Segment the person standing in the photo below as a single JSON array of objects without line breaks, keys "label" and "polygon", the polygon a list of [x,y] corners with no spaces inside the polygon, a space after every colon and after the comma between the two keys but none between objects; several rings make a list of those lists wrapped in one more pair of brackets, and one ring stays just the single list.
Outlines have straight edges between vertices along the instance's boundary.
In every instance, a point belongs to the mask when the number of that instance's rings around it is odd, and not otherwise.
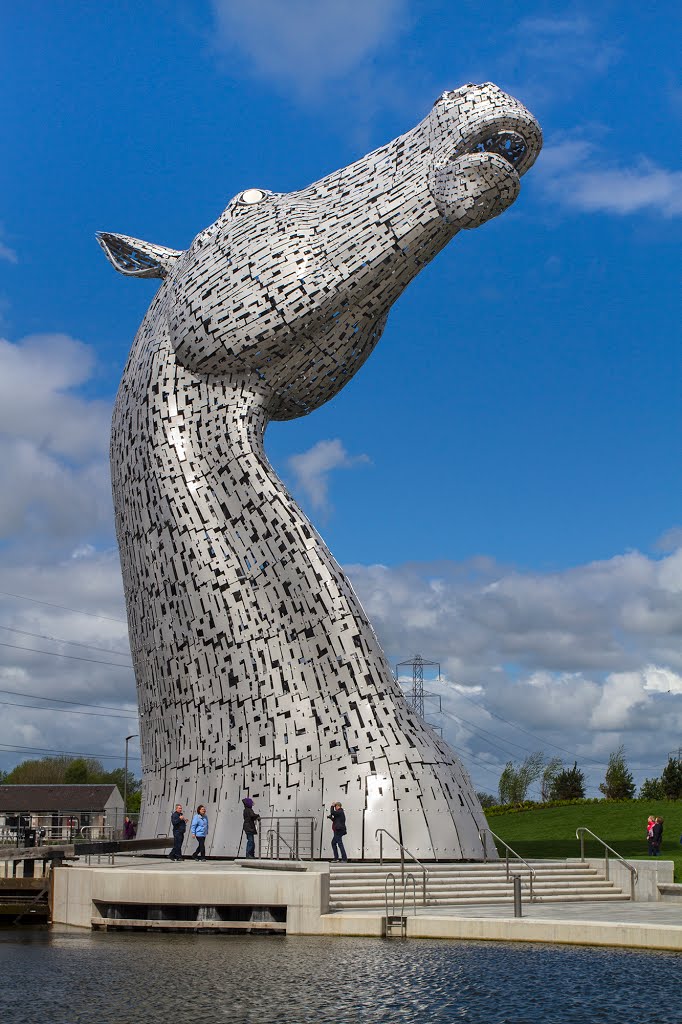
[{"label": "person standing", "polygon": [[168,859],[179,861],[183,860],[182,853],[182,849],[186,828],[187,821],[182,812],[182,804],[176,804],[175,809],[171,816],[171,824],[173,836],[173,847]]},{"label": "person standing", "polygon": [[246,836],[246,852],[245,856],[248,858],[255,858],[255,837],[257,833],[257,827],[256,822],[260,820],[260,816],[253,809],[253,800],[248,797],[242,800],[244,806],[243,817],[244,818],[243,831]]},{"label": "person standing", "polygon": [[124,840],[131,840],[135,837],[136,831],[135,826],[131,819],[126,815],[124,819],[123,829],[124,835]]},{"label": "person standing", "polygon": [[331,845],[334,853],[334,860],[338,860],[340,854],[343,861],[348,861],[343,842],[343,836],[347,834],[345,813],[340,802],[337,802],[331,806],[329,817],[332,821],[333,836]]},{"label": "person standing", "polygon": [[206,860],[205,845],[205,841],[208,829],[208,820],[206,814],[206,808],[203,804],[198,806],[191,823],[190,832],[196,839],[198,844],[195,852],[191,855],[193,859]]},{"label": "person standing", "polygon": [[652,844],[653,848],[652,853],[653,856],[659,856],[662,842],[663,830],[663,817],[657,817],[654,824],[652,832]]},{"label": "person standing", "polygon": [[656,820],[654,816],[650,815],[647,821],[647,838],[648,852],[649,856],[653,856],[653,828]]}]

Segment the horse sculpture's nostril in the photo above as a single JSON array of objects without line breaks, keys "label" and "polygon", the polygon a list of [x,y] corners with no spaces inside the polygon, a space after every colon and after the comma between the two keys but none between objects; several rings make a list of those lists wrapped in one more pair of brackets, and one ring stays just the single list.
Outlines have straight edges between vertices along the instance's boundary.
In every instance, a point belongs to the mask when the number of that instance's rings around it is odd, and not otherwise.
[{"label": "horse sculpture's nostril", "polygon": [[475,147],[479,151],[483,151],[491,153],[496,153],[504,157],[512,166],[517,167],[522,163],[528,151],[528,146],[522,135],[512,131],[502,131],[493,134]]}]

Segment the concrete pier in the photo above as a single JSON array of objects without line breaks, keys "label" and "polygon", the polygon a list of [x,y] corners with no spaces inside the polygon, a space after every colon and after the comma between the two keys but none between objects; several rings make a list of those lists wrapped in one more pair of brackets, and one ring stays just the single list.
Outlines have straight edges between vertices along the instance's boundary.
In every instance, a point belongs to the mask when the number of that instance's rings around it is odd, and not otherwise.
[{"label": "concrete pier", "polygon": [[[114,864],[74,864],[54,869],[52,900],[52,923],[87,928],[230,932],[238,931],[283,932],[289,935],[382,936],[386,934],[386,916],[384,910],[329,911],[329,865],[325,862],[197,862],[190,859],[172,864],[165,858],[122,857]],[[406,904],[405,934],[409,938],[510,941],[682,950],[682,914],[668,883],[656,899],[603,903],[523,903],[523,918],[513,918],[513,903],[438,907]]]}]

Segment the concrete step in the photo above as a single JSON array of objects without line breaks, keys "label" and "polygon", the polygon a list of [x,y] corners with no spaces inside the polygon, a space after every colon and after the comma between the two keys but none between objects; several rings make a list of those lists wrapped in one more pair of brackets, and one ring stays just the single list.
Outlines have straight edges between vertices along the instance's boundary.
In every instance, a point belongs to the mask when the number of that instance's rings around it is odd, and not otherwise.
[{"label": "concrete step", "polygon": [[[348,878],[369,878],[374,879],[386,877],[389,873],[400,874],[400,865],[381,868],[370,868],[360,865],[344,864],[330,866],[330,876]],[[446,878],[455,876],[465,878],[492,878],[502,875],[506,876],[506,869],[504,865],[499,865],[492,869],[481,868],[465,871],[454,866],[447,868],[427,868],[427,874],[432,878]],[[532,870],[536,875],[569,876],[579,876],[596,873],[596,869],[589,866],[570,865],[563,868],[557,866],[545,867],[533,866]],[[531,873],[524,865],[510,864],[510,872],[527,876]],[[422,869],[415,865],[405,864],[405,872],[411,872],[416,875],[422,873]]]},{"label": "concrete step", "polygon": [[[537,898],[532,902],[543,903],[574,903],[611,902],[628,901],[629,897],[621,892],[602,893],[600,896],[567,894],[552,897],[544,896]],[[426,907],[470,906],[493,905],[510,905],[514,902],[510,894],[503,898],[480,895],[473,895],[468,897],[452,900],[427,900]],[[363,903],[330,900],[330,906],[332,910],[385,910],[385,900],[371,900]],[[413,907],[413,902],[411,898],[405,901],[406,912]],[[395,902],[398,909],[402,906],[402,896]],[[529,902],[525,893],[522,901],[525,906]],[[417,903],[418,908],[423,907],[418,894]],[[389,898],[389,909],[393,903]]]},{"label": "concrete step", "polygon": [[[507,880],[506,872],[502,871],[496,874],[473,874],[467,875],[454,872],[446,874],[428,874],[429,884],[438,885],[457,884],[494,883],[500,880]],[[347,874],[342,871],[330,872],[330,881],[332,885],[337,884],[350,887],[360,885],[383,883],[390,874],[378,875],[359,873]],[[534,877],[540,880],[547,880],[568,881],[599,878],[604,876],[595,870],[577,872],[536,872]],[[524,879],[528,879],[531,875],[527,872],[523,873],[510,871],[510,876],[518,874]],[[423,873],[418,870],[404,874],[411,874],[417,879],[422,879]],[[400,879],[400,872],[393,873],[396,879]]]},{"label": "concrete step", "polygon": [[[513,900],[513,880],[507,877],[506,864],[499,862],[489,863],[440,863],[427,866],[427,905],[434,906],[485,903],[505,903]],[[529,863],[534,872],[533,891],[536,902],[565,902],[623,900],[630,898],[589,864],[561,861],[534,861]],[[400,879],[400,863],[369,864],[360,862],[330,865],[330,900],[336,908],[381,908],[385,906],[385,886],[389,874],[395,875],[397,903],[402,904],[403,883]],[[527,901],[530,872],[525,865],[510,863],[510,874],[521,876],[523,884],[523,899]],[[405,872],[414,875],[418,905],[423,891],[423,874],[417,865],[405,863]],[[406,905],[412,900],[412,887],[410,883],[407,890]],[[394,890],[389,878],[389,900]]]},{"label": "concrete step", "polygon": [[[513,891],[512,887],[475,887],[439,890],[427,889],[427,898],[455,900],[476,894],[506,898],[511,898]],[[555,886],[549,887],[533,887],[533,895],[568,895],[572,894],[588,896],[622,891],[605,883],[588,887],[584,886],[564,887]],[[330,891],[330,898],[358,904],[367,899],[385,899],[385,891],[367,890],[358,892],[338,891]],[[415,890],[421,899],[422,888],[418,886]],[[402,887],[395,892],[402,897]],[[530,891],[525,886],[522,890],[524,894]],[[389,887],[389,899],[394,891]],[[408,886],[408,894],[412,893],[412,887]]]}]

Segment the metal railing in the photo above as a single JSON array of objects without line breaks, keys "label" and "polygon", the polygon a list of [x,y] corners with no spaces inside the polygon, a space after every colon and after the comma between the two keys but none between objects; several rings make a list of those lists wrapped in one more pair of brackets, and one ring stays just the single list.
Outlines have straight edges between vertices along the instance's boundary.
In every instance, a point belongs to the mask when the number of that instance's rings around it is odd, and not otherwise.
[{"label": "metal railing", "polygon": [[109,840],[114,838],[114,834],[117,829],[112,825],[96,825],[84,826],[80,828],[80,835],[85,839],[96,840],[94,839]]},{"label": "metal railing", "polygon": [[266,834],[266,850],[264,855],[260,849],[259,843],[259,856],[269,859],[273,859],[273,851],[275,840],[277,844],[278,853],[275,859],[279,859],[279,845],[283,844],[289,852],[292,860],[297,860],[303,864],[302,858],[296,854],[292,847],[282,835],[276,835],[275,829],[269,829]]},{"label": "metal railing", "polygon": [[576,839],[580,839],[580,856],[581,862],[585,862],[585,844],[584,835],[586,832],[601,844],[605,851],[605,879],[609,881],[609,853],[611,853],[620,860],[630,873],[630,900],[635,902],[636,883],[638,879],[638,873],[636,868],[603,840],[587,827],[579,827],[576,831]]},{"label": "metal railing", "polygon": [[422,880],[422,902],[425,907],[427,904],[427,882],[429,874],[428,870],[403,844],[384,828],[380,828],[375,831],[375,839],[379,836],[380,863],[383,867],[383,834],[387,836],[400,848],[401,870],[401,880],[405,886],[406,881],[405,870],[405,853],[411,858],[423,873]]},{"label": "metal railing", "polygon": [[[396,917],[397,892],[397,885],[395,873],[391,871],[386,875],[384,889],[386,919],[388,924],[391,918]],[[405,919],[405,907],[407,896],[408,886],[411,881],[412,885],[413,913],[417,917],[416,880],[413,872],[408,872],[403,881],[403,889],[401,911],[401,920]],[[392,883],[393,887],[391,909],[389,913],[389,879]]]},{"label": "metal railing", "polygon": [[534,898],[533,891],[533,885],[536,873],[529,863],[515,851],[500,837],[489,828],[485,828],[479,831],[479,837],[483,846],[484,858],[484,862],[488,862],[487,849],[487,843],[486,834],[492,836],[494,840],[502,844],[505,849],[506,880],[509,881],[516,876],[514,872],[510,872],[510,864],[509,855],[511,854],[519,861],[525,865],[529,873],[529,898],[532,903]]},{"label": "metal railing", "polygon": [[[315,834],[316,818],[306,816],[282,816],[280,817],[263,817],[260,822],[260,828],[258,836],[258,856],[273,859],[280,859],[283,847],[292,855],[293,859],[301,860],[305,859],[313,860],[315,850]],[[262,835],[266,835],[265,852],[261,845]]]}]

